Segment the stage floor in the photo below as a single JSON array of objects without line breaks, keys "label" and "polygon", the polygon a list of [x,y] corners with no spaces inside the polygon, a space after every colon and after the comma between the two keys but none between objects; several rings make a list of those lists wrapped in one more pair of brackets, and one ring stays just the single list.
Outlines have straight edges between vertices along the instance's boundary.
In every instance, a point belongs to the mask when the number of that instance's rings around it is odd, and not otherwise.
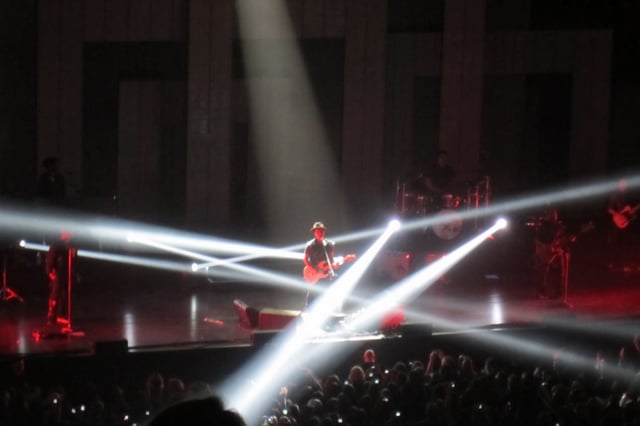
[{"label": "stage floor", "polygon": [[[255,310],[267,309],[302,310],[307,286],[300,275],[301,265],[296,261],[276,261],[259,265],[270,271],[289,274],[299,280],[299,286],[284,288],[272,284],[235,280],[212,281],[186,272],[178,273],[93,260],[79,260],[77,269],[81,276],[80,282],[73,287],[71,326],[73,333],[59,333],[59,327],[45,327],[47,288],[41,263],[35,253],[17,250],[7,253],[6,283],[25,301],[14,299],[0,302],[0,354],[7,356],[91,353],[96,343],[126,340],[130,351],[251,344],[252,330],[241,325],[233,301],[240,300]],[[612,265],[610,256],[605,258],[592,249],[575,248],[566,299],[552,300],[539,298],[527,251],[518,249],[523,243],[516,240],[484,253],[484,257],[472,257],[403,305],[404,321],[430,323],[435,334],[482,327],[503,326],[541,322],[550,317],[568,315],[582,322],[638,317],[640,313],[640,279],[634,258]],[[380,267],[385,259],[379,259],[356,288],[356,295],[362,300],[371,300],[394,285],[398,278],[389,278]],[[351,301],[344,306],[343,314],[351,315],[363,307]],[[424,258],[428,250],[420,249],[409,254]]]}]

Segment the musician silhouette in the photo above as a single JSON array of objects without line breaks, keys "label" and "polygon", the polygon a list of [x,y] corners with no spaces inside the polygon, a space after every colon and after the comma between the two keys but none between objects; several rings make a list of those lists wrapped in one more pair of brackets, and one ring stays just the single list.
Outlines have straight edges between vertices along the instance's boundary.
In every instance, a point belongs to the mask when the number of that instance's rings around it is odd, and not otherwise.
[{"label": "musician silhouette", "polygon": [[[304,273],[305,280],[321,288],[326,288],[329,281],[336,277],[334,255],[335,243],[325,239],[326,228],[322,222],[315,222],[311,228],[314,238],[306,243],[303,261],[305,266]],[[318,289],[314,289],[310,288],[307,293],[305,306],[309,306],[315,298]]]},{"label": "musician silhouette", "polygon": [[64,231],[59,234],[59,239],[52,242],[46,255],[45,260],[45,270],[49,283],[49,291],[47,309],[47,326],[56,326],[57,324],[70,325],[70,313],[69,286],[74,278],[72,262],[76,255],[76,249],[71,246],[71,233]]},{"label": "musician silhouette", "polygon": [[546,299],[557,299],[564,295],[566,288],[570,256],[569,246],[574,238],[568,234],[566,225],[560,218],[558,211],[552,207],[548,207],[537,221],[536,226],[535,255],[535,267],[538,292],[538,297]]},{"label": "musician silhouette", "polygon": [[617,255],[621,251],[627,251],[634,239],[636,233],[628,228],[633,227],[638,211],[640,208],[640,204],[634,204],[627,189],[627,183],[624,179],[618,180],[617,189],[609,199],[607,211],[610,215],[611,219],[608,235],[608,241],[610,250],[613,255]]}]

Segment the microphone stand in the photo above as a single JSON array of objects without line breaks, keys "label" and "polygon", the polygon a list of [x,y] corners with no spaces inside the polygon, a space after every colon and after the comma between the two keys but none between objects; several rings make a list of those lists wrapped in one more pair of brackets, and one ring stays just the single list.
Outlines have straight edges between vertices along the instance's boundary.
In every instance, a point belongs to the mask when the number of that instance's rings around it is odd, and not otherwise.
[{"label": "microphone stand", "polygon": [[322,245],[323,243],[323,249],[325,257],[329,270],[329,274],[332,279],[335,278],[336,274],[332,263],[326,248],[326,240],[323,240]]},{"label": "microphone stand", "polygon": [[79,337],[86,336],[83,331],[74,330],[72,327],[71,317],[72,311],[72,294],[73,272],[73,259],[77,253],[77,249],[71,247],[67,247],[67,318],[56,318],[56,322],[63,326],[56,332],[37,330],[33,332],[33,336],[36,341],[48,338],[64,336],[75,336]]},{"label": "microphone stand", "polygon": [[16,299],[20,302],[24,302],[23,298],[10,288],[7,285],[7,256],[6,251],[3,255],[3,260],[2,283],[2,287],[0,290],[0,300],[4,301],[8,301],[12,299]]},{"label": "microphone stand", "polygon": [[76,256],[77,252],[76,248],[69,247],[67,251],[67,265],[68,269],[67,280],[67,315],[65,327],[64,326],[61,330],[62,333],[76,336],[84,336],[84,332],[80,331],[74,331],[72,327],[72,322],[71,318],[72,314],[72,293],[73,271],[73,258]]}]

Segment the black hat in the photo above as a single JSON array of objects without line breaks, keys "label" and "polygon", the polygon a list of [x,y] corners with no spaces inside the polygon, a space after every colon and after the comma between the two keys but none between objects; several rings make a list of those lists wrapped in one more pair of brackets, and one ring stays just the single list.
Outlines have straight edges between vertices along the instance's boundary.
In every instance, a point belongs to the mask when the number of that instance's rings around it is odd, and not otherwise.
[{"label": "black hat", "polygon": [[325,230],[326,228],[322,222],[315,222],[311,228],[311,232],[312,232],[316,229],[321,229]]}]

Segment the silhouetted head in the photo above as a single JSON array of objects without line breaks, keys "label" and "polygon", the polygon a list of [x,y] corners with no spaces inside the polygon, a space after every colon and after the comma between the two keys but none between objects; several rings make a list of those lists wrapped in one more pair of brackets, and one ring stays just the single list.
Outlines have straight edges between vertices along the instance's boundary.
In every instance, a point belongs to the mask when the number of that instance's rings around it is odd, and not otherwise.
[{"label": "silhouetted head", "polygon": [[172,426],[176,425],[187,426],[209,426],[213,425],[226,426],[246,426],[245,422],[239,414],[230,410],[225,410],[222,402],[218,397],[212,396],[207,398],[183,401],[169,407],[160,412],[149,424],[149,426]]}]

